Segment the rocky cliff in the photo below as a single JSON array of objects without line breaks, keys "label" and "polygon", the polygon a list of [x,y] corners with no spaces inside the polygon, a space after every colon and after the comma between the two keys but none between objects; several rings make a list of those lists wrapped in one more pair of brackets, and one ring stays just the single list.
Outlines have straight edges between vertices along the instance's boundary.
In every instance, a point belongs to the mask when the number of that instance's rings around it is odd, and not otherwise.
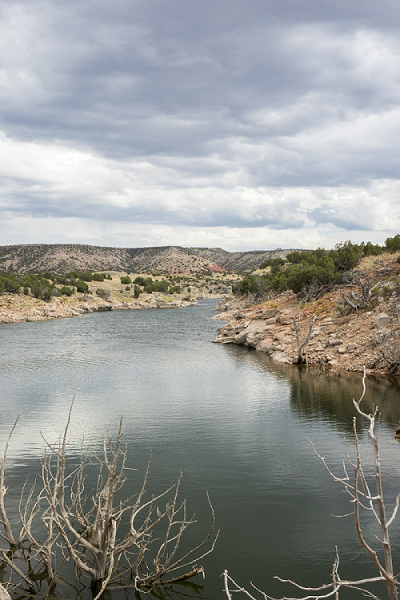
[{"label": "rocky cliff", "polygon": [[295,363],[298,355],[294,319],[300,319],[300,343],[306,338],[312,320],[312,329],[309,342],[304,349],[304,357],[307,364],[318,364],[337,369],[352,371],[362,370],[364,366],[371,372],[386,374],[390,372],[397,373],[400,369],[400,265],[395,254],[359,265],[358,270],[368,266],[373,288],[370,306],[358,311],[353,310],[343,302],[343,294],[351,297],[352,292],[357,296],[357,286],[355,282],[337,286],[320,299],[301,305],[293,293],[287,292],[263,303],[245,308],[237,301],[227,298],[220,303],[221,314],[214,316],[215,320],[226,320],[227,324],[220,328],[214,343],[244,345],[266,353],[273,359],[280,362]]}]

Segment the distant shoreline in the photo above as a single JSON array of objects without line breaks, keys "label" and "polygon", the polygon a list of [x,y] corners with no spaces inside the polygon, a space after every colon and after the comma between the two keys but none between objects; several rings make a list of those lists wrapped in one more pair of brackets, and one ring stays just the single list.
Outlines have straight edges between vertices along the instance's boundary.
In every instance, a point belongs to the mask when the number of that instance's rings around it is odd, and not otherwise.
[{"label": "distant shoreline", "polygon": [[54,297],[48,302],[21,295],[7,294],[0,297],[0,324],[43,321],[60,318],[71,318],[97,312],[106,312],[118,310],[174,309],[197,305],[197,300],[194,296],[181,298],[177,296],[166,297],[157,293],[153,294],[141,294],[140,299],[129,298],[122,300],[111,298],[108,302],[97,297],[76,295],[69,298]]}]

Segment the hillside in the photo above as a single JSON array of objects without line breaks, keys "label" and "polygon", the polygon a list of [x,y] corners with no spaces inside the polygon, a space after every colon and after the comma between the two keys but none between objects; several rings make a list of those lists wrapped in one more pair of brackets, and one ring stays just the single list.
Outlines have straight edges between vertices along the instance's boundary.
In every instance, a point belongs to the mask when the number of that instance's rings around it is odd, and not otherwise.
[{"label": "hillside", "polygon": [[0,270],[7,270],[17,272],[51,271],[58,273],[66,273],[70,271],[127,271],[139,273],[169,274],[187,272],[223,271],[224,270],[239,271],[255,269],[264,260],[278,256],[284,256],[292,250],[255,251],[231,253],[219,248],[185,248],[178,246],[173,246],[142,248],[117,248],[72,244],[29,244],[25,245],[0,246]]},{"label": "hillside", "polygon": [[293,252],[293,249],[285,249],[267,250],[240,252],[228,252],[220,248],[191,248],[190,250],[198,256],[201,256],[209,260],[214,262],[226,270],[239,271],[251,271],[257,268],[264,260],[280,257],[285,258],[288,253]]}]

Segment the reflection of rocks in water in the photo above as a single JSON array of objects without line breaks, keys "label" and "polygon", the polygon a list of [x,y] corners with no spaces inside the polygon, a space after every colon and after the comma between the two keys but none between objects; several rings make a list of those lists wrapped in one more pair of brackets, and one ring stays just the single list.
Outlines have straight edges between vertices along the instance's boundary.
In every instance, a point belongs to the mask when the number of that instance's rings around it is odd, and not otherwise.
[{"label": "reflection of rocks in water", "polygon": [[[301,366],[280,364],[275,362],[264,354],[259,352],[255,352],[258,361],[265,364],[269,371],[280,375],[289,380],[291,385],[290,397],[292,409],[303,419],[322,419],[339,425],[341,430],[352,432],[352,420],[355,415],[352,399],[360,399],[363,390],[361,373],[343,373],[339,374],[313,366]],[[366,393],[363,402],[365,412],[373,412],[373,406],[378,406],[382,422],[393,430],[398,426],[400,414],[400,383],[396,380],[387,380],[373,376],[366,376]]]}]

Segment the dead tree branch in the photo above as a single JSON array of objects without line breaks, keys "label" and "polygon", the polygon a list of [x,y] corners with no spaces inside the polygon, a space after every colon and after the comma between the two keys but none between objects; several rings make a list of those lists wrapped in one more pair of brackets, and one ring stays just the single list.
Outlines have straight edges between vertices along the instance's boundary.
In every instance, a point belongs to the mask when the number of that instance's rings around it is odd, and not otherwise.
[{"label": "dead tree branch", "polygon": [[[149,464],[147,467],[142,485],[134,503],[129,500],[116,502],[115,497],[125,483],[126,448],[122,448],[123,425],[121,420],[115,443],[106,434],[103,446],[103,456],[99,464],[108,476],[103,486],[99,475],[97,490],[89,498],[84,496],[84,456],[81,460],[81,465],[72,474],[67,474],[66,463],[66,442],[71,416],[71,410],[60,446],[46,445],[50,450],[43,464],[43,480],[49,510],[46,514],[46,519],[52,520],[59,533],[66,552],[79,569],[91,577],[91,586],[99,596],[115,574],[120,560],[125,560],[134,574],[136,588],[160,585],[164,576],[179,569],[190,567],[190,573],[177,577],[181,579],[203,572],[202,567],[194,567],[194,561],[200,560],[213,550],[215,540],[208,551],[198,556],[200,550],[211,538],[214,528],[214,512],[211,505],[212,523],[206,539],[179,559],[176,555],[183,533],[195,520],[186,516],[186,502],[178,503],[181,475],[177,484],[148,500],[144,500]],[[152,570],[146,566],[143,575],[143,559],[150,549],[154,529],[158,530],[165,522],[165,531],[154,557]],[[128,518],[129,529],[123,538],[118,538],[118,530],[123,518]],[[157,505],[158,501],[175,489],[175,493],[162,511]],[[136,526],[136,519],[146,513],[140,524]]]},{"label": "dead tree branch", "polygon": [[[122,447],[123,425],[121,420],[115,442],[106,432],[100,461],[96,488],[88,492],[85,488],[85,469],[87,465],[87,454],[82,449],[80,465],[70,472],[67,463],[67,446],[72,410],[72,403],[62,438],[55,444],[46,443],[41,473],[27,493],[24,486],[19,507],[21,530],[17,543],[5,510],[4,497],[6,490],[4,484],[5,468],[8,445],[16,423],[9,436],[1,465],[0,515],[6,539],[12,550],[10,555],[0,548],[0,555],[8,566],[18,575],[21,588],[26,583],[31,593],[38,592],[35,588],[36,575],[42,575],[45,566],[48,585],[46,596],[55,588],[62,563],[69,560],[74,564],[81,585],[88,576],[95,600],[99,598],[114,579],[123,585],[125,580],[128,587],[133,580],[136,589],[146,589],[187,579],[204,572],[203,566],[195,564],[213,550],[218,534],[212,540],[215,523],[214,511],[207,493],[211,513],[211,527],[204,540],[193,548],[179,556],[179,548],[184,532],[196,520],[187,516],[186,501],[178,498],[182,474],[178,478],[177,484],[156,495],[146,498],[146,487],[150,460],[139,492],[123,501],[120,494],[126,480],[127,449]],[[32,532],[37,530],[36,519],[41,519],[44,530],[44,541],[38,541]],[[26,563],[28,576],[17,566],[15,557],[20,565]],[[158,502],[166,497],[165,508],[159,508]],[[28,541],[28,548],[22,545],[23,539]],[[125,534],[118,536],[120,525]],[[208,549],[203,548],[209,542]]]},{"label": "dead tree branch", "polygon": [[312,331],[314,321],[316,316],[310,317],[308,331],[302,343],[300,343],[301,314],[300,310],[298,314],[298,320],[295,314],[293,320],[296,338],[297,350],[297,358],[294,364],[305,364],[306,360],[303,355],[304,349],[308,345]]},{"label": "dead tree branch", "polygon": [[19,543],[16,542],[12,531],[11,525],[9,521],[6,513],[4,499],[7,489],[5,486],[5,469],[8,449],[11,438],[17,424],[19,417],[19,415],[16,419],[11,431],[8,437],[5,448],[3,458],[1,462],[0,479],[0,521],[4,528],[5,534],[5,538],[8,542],[11,550],[14,551],[19,547]]},{"label": "dead tree branch", "polygon": [[342,297],[344,304],[348,306],[353,310],[358,311],[358,309],[362,309],[368,307],[371,303],[373,298],[372,294],[372,290],[374,286],[371,278],[369,273],[365,273],[364,275],[357,278],[355,283],[358,287],[358,295],[356,295],[354,291],[351,291],[349,295],[342,291]]}]

